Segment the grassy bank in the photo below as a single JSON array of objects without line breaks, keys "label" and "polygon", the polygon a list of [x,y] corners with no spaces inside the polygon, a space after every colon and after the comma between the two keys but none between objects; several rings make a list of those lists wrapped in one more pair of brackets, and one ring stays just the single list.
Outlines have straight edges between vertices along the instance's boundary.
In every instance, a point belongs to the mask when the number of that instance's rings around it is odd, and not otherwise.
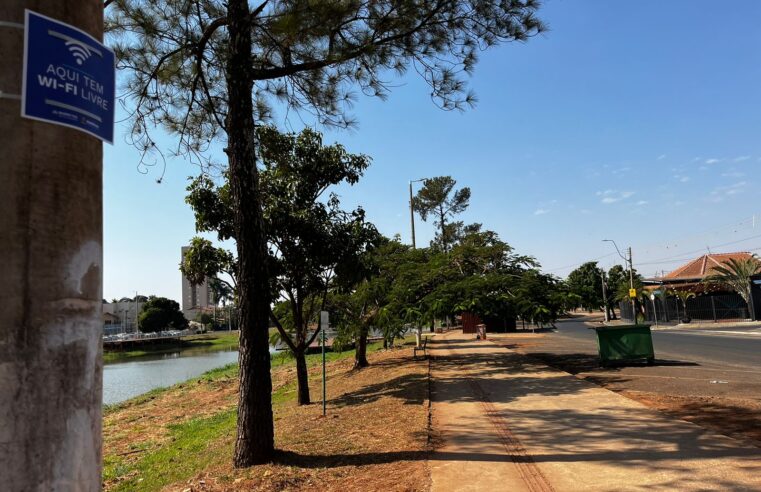
[{"label": "grassy bank", "polygon": [[[321,405],[296,406],[295,368],[292,359],[284,357],[273,358],[273,406],[276,430],[276,444],[280,452],[276,463],[239,470],[232,468],[231,461],[235,432],[237,393],[237,367],[232,365],[209,372],[198,378],[170,388],[157,391],[106,409],[104,419],[104,487],[108,490],[278,490],[302,487],[389,490],[427,488],[428,474],[424,459],[427,447],[427,361],[412,361],[410,347],[381,351],[380,343],[369,346],[370,367],[359,371],[351,371],[353,351],[328,353],[328,419],[321,418]],[[320,401],[320,354],[309,355],[311,397]]]},{"label": "grassy bank", "polygon": [[104,363],[110,363],[126,361],[138,357],[163,354],[189,350],[207,351],[220,350],[237,349],[238,345],[238,332],[212,332],[207,334],[193,335],[182,339],[177,343],[173,343],[162,345],[156,345],[137,350],[119,351],[104,351],[103,357]]}]

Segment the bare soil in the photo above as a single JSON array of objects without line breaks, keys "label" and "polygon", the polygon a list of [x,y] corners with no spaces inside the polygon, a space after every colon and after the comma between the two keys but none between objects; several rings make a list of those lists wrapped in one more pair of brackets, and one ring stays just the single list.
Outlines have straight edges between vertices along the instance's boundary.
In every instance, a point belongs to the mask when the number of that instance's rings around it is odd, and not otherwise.
[{"label": "bare soil", "polygon": [[[310,368],[310,390],[315,404],[299,407],[295,402],[295,371],[291,366],[273,369],[274,404],[277,456],[273,463],[244,469],[233,469],[231,461],[235,434],[233,426],[208,445],[209,462],[183,479],[164,486],[162,490],[190,492],[251,490],[274,491],[309,488],[316,490],[410,491],[429,489],[430,476],[426,460],[428,456],[429,366],[427,360],[412,360],[412,348],[405,347],[368,354],[371,367],[353,371],[351,358],[331,362],[328,367],[328,394],[327,417],[322,417],[320,366]],[[230,412],[237,403],[237,378],[233,376],[170,388],[151,399],[109,412],[104,421],[104,455],[125,464],[157,452],[171,441],[171,429],[179,423],[194,418]],[[120,477],[104,484],[107,490],[119,488],[120,482],[136,478],[134,469],[131,476]],[[181,462],[180,455],[171,457]]]}]

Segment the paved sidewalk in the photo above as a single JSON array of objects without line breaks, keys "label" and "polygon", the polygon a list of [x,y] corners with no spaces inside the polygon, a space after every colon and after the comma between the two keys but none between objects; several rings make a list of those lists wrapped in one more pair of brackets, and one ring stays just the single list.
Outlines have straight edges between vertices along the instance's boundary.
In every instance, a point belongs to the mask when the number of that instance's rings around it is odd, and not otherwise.
[{"label": "paved sidewalk", "polygon": [[654,489],[667,490],[761,490],[761,449],[705,430],[693,424],[667,417],[615,393],[546,366],[487,341],[475,341],[472,336],[450,331],[431,340],[433,389],[432,402],[433,432],[439,445],[430,462],[433,491],[501,490],[520,491],[610,491]]}]

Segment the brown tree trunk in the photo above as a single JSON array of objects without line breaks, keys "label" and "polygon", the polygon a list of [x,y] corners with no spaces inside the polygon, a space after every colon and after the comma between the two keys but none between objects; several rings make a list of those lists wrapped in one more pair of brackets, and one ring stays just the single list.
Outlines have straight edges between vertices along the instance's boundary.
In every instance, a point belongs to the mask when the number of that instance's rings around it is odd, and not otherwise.
[{"label": "brown tree trunk", "polygon": [[300,346],[294,354],[296,360],[297,378],[298,405],[307,405],[311,403],[310,398],[308,375],[306,360],[305,348]]},{"label": "brown tree trunk", "polygon": [[[0,490],[9,491],[99,490],[101,486],[102,360],[102,143],[94,137],[64,126],[20,118],[20,100],[4,97],[0,99],[0,138],[3,154],[0,188],[0,397]],[[24,26],[24,8],[64,21],[100,39],[104,23],[102,1],[43,0],[33,1],[10,0],[0,3],[0,20]],[[0,89],[8,95],[21,94],[21,75],[24,29],[6,25],[0,27]]]},{"label": "brown tree trunk", "polygon": [[367,328],[363,327],[357,340],[357,343],[355,351],[355,356],[354,369],[358,369],[366,367],[370,364],[369,363],[366,356],[367,352]]},{"label": "brown tree trunk", "polygon": [[229,177],[235,213],[234,222],[239,266],[238,277],[240,320],[240,346],[239,350],[240,380],[237,427],[237,437],[234,454],[234,466],[243,467],[270,461],[274,450],[274,434],[271,395],[272,391],[268,337],[269,299],[269,285],[266,264],[266,238],[262,217],[255,149],[255,127],[253,119],[251,41],[249,7],[246,0],[231,0],[228,5],[229,54],[226,70],[229,103],[227,118]]}]

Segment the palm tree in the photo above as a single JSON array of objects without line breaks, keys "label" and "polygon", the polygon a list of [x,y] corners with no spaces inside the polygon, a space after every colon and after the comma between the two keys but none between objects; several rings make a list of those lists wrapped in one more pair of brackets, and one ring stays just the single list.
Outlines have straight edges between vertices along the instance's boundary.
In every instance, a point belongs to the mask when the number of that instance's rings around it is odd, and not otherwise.
[{"label": "palm tree", "polygon": [[761,273],[761,260],[755,254],[743,259],[736,259],[732,258],[726,261],[721,265],[714,268],[714,273],[706,277],[703,282],[714,285],[719,284],[727,286],[739,294],[746,302],[750,307],[751,301],[751,277],[757,274]]},{"label": "palm tree", "polygon": [[[673,295],[681,301],[683,308],[683,314],[681,318],[681,322],[687,322],[692,321],[687,314],[687,307],[686,302],[691,298],[697,297],[695,293],[688,290],[678,290],[674,289],[668,293]],[[677,305],[677,317],[679,315],[678,303]]]}]

